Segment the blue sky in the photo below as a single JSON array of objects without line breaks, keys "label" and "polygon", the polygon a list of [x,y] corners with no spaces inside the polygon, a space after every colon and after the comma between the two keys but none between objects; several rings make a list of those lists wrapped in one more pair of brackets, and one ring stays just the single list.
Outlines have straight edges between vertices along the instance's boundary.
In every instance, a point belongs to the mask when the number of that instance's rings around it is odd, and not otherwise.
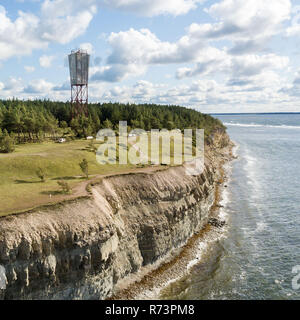
[{"label": "blue sky", "polygon": [[296,1],[284,0],[206,0],[9,0],[0,0],[0,98],[18,97],[24,99],[46,98],[65,101],[69,99],[69,73],[66,61],[67,54],[74,48],[88,49],[92,56],[90,75],[90,101],[150,102],[164,104],[177,104],[198,109],[204,112],[233,112],[300,111],[300,7]]}]

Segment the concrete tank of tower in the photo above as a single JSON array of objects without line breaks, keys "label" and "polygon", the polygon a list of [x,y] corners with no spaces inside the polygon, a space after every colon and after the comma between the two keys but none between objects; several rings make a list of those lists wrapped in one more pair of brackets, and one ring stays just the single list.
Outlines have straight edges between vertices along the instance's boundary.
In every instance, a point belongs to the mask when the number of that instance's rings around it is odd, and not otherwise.
[{"label": "concrete tank of tower", "polygon": [[70,74],[71,90],[71,95],[72,113],[73,117],[75,117],[83,114],[87,116],[88,114],[88,89],[89,73],[90,55],[85,51],[80,49],[78,50],[73,50],[68,57],[69,61]]},{"label": "concrete tank of tower", "polygon": [[89,71],[90,55],[85,51],[81,50],[73,50],[69,56],[70,77],[71,81],[71,85],[88,85]]}]

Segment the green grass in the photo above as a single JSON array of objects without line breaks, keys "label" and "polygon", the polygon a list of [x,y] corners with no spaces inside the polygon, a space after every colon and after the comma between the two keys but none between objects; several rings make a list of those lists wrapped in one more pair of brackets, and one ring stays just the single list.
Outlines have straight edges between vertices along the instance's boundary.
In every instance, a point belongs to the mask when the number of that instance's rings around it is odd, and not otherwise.
[{"label": "green grass", "polygon": [[[89,165],[89,175],[119,173],[136,167],[132,165],[113,166],[111,165],[98,165],[94,152],[89,151],[89,142],[85,140],[78,140],[62,144],[48,143],[19,145],[14,153],[8,154],[0,154],[0,216],[6,215],[14,212],[34,207],[49,202],[50,194],[52,195],[52,202],[57,197],[61,196],[60,190],[57,181],[61,179],[68,181],[72,188],[77,184],[83,181],[83,174],[80,169],[79,164],[83,158],[87,158]],[[46,172],[46,182],[42,183],[36,175],[36,171],[39,166]],[[96,147],[100,146],[95,142]]]},{"label": "green grass", "polygon": [[[63,200],[65,197],[61,191],[57,183],[58,180],[67,180],[71,187],[73,188],[81,182],[85,180],[79,164],[85,157],[88,161],[90,178],[96,175],[116,174],[131,170],[135,168],[142,168],[147,167],[150,163],[142,165],[102,165],[97,162],[95,153],[90,148],[90,142],[85,140],[77,140],[60,144],[51,142],[36,144],[30,144],[18,145],[15,152],[10,154],[0,154],[0,216],[2,216],[29,209],[52,202]],[[46,175],[46,180],[43,184],[37,176],[36,172],[38,168],[42,168]],[[168,149],[159,149],[160,159],[162,161],[162,154],[166,153]],[[171,151],[174,147],[174,143],[177,144],[183,143],[179,140],[171,141]],[[97,150],[100,144],[95,141],[94,146]],[[174,158],[171,156],[171,165],[173,165]],[[149,159],[151,155],[151,148],[149,148]]]}]

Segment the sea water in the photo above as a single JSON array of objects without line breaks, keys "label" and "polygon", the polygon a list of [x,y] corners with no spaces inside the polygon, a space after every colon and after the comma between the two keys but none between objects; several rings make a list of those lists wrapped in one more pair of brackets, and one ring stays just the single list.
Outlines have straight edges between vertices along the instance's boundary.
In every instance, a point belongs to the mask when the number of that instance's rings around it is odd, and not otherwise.
[{"label": "sea water", "polygon": [[218,235],[218,239],[199,248],[201,256],[200,262],[192,266],[186,276],[172,283],[160,293],[160,299],[300,299],[300,289],[297,289],[297,273],[292,272],[295,267],[300,265],[300,114],[269,114],[267,115],[227,115],[217,116],[227,126],[230,137],[236,144],[235,152],[239,158],[231,163],[229,170],[229,180],[223,194],[221,217],[226,220],[227,224],[223,231],[223,238]]}]

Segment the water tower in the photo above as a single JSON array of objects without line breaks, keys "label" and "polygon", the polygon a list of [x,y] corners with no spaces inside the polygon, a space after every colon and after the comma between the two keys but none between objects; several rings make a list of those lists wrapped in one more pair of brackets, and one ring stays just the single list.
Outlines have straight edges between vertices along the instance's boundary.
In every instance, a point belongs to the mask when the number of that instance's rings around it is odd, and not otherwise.
[{"label": "water tower", "polygon": [[88,87],[89,69],[90,55],[85,51],[80,49],[72,51],[69,57],[70,78],[71,84],[71,94],[72,116],[73,118],[82,115],[88,116]]}]

